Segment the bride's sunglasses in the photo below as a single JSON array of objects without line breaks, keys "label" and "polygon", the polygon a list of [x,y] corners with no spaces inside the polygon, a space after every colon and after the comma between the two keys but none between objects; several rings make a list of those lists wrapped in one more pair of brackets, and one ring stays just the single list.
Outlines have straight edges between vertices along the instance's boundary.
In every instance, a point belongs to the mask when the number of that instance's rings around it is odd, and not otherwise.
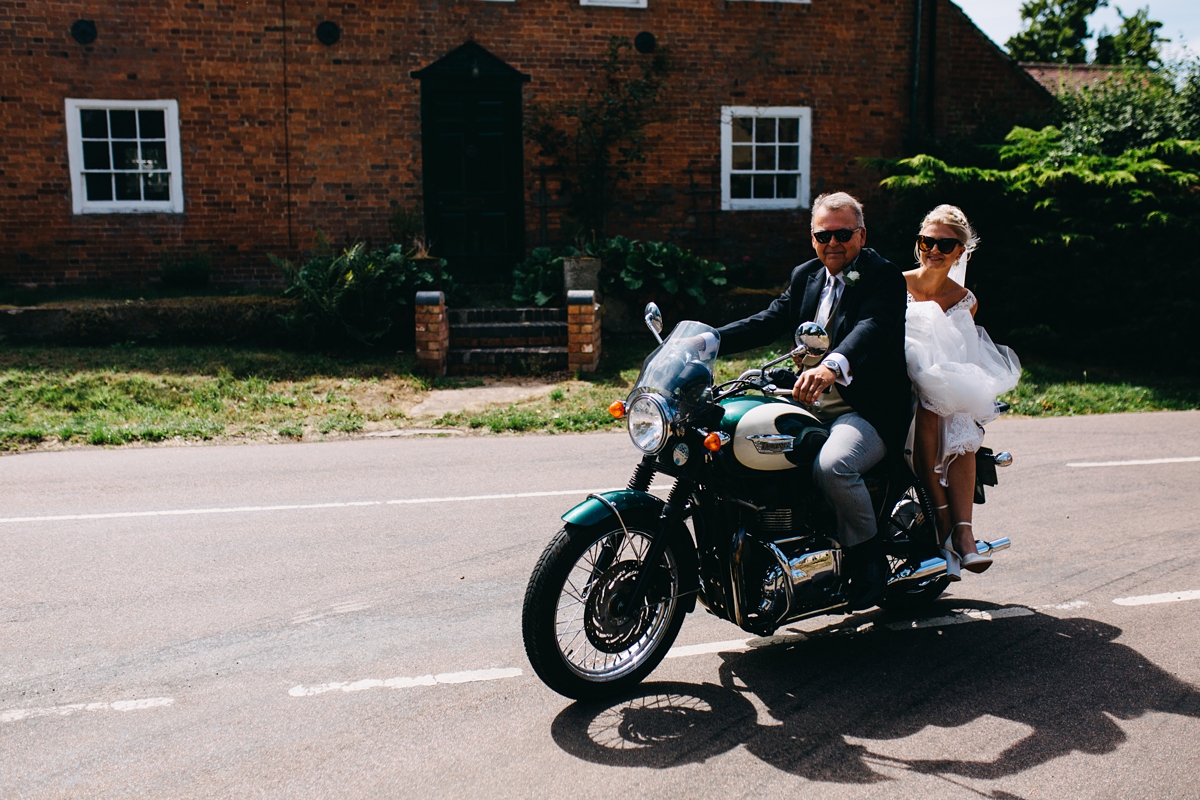
[{"label": "bride's sunglasses", "polygon": [[846,243],[852,238],[859,228],[851,229],[847,228],[842,229],[815,231],[812,235],[819,244],[828,244],[833,237],[840,243]]},{"label": "bride's sunglasses", "polygon": [[953,252],[957,247],[962,246],[962,242],[955,238],[943,238],[937,239],[930,237],[922,236],[918,236],[916,240],[918,249],[923,253],[929,253],[935,246],[943,254],[947,255]]}]

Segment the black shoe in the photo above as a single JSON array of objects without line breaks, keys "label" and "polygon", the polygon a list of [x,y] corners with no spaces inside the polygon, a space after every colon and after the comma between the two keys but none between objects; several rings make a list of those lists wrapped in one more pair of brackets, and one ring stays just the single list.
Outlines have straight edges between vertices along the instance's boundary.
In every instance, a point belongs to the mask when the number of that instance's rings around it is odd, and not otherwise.
[{"label": "black shoe", "polygon": [[878,541],[878,536],[867,542],[844,550],[847,566],[846,575],[850,581],[848,603],[851,610],[863,610],[876,606],[885,594],[888,571],[888,561]]}]

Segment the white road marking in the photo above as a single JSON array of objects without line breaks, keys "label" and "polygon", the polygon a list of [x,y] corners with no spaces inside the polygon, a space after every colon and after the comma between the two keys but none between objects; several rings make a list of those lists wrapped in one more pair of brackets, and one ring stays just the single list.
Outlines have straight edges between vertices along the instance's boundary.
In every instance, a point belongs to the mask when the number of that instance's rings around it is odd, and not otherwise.
[{"label": "white road marking", "polygon": [[720,652],[741,652],[747,650],[750,639],[739,639],[684,646],[676,646],[669,651],[665,658],[678,658]]},{"label": "white road marking", "polygon": [[1011,607],[987,611],[972,609],[955,610],[953,614],[939,617],[890,623],[886,626],[892,630],[909,630],[944,626],[982,621],[990,621],[1000,619],[1033,615],[1034,611],[1025,607]]},{"label": "white road marking", "polygon": [[1062,610],[1072,610],[1090,605],[1090,601],[1080,600],[1071,600],[1063,603],[1039,606],[1039,608]]},{"label": "white road marking", "polygon": [[296,615],[292,618],[291,623],[295,625],[315,621],[331,615],[337,615],[350,613],[367,609],[371,607],[370,604],[361,602],[348,602],[335,605],[324,611],[316,611],[302,612]]},{"label": "white road marking", "polygon": [[1147,465],[1177,463],[1200,462],[1200,456],[1195,457],[1186,457],[1120,461],[1098,462],[1085,462],[1067,463],[1066,467],[1077,468],[1108,467],[1117,466]]},{"label": "white road marking", "polygon": [[620,490],[612,488],[582,489],[500,494],[404,499],[329,503],[205,508],[61,515],[0,518],[0,523],[14,523],[95,520],[168,516],[181,516],[325,509],[390,505],[407,505],[547,497],[573,495],[582,496]]},{"label": "white road marking", "polygon": [[1193,590],[1179,592],[1121,598],[1112,600],[1115,604],[1126,606],[1132,606],[1196,600],[1200,600],[1200,591]]},{"label": "white road marking", "polygon": [[48,707],[11,710],[0,712],[0,724],[47,716],[67,716],[82,711],[98,711],[103,710],[130,711],[169,706],[175,702],[172,698],[160,697],[134,700],[107,702],[82,703]]},{"label": "white road marking", "polygon": [[311,686],[298,685],[289,690],[289,695],[295,697],[313,696],[332,691],[352,692],[375,688],[412,688],[420,686],[432,686],[440,684],[455,684],[495,680],[518,677],[524,673],[518,668],[498,668],[490,669],[436,674],[413,677],[397,677],[384,680],[376,679],[365,679],[353,682],[337,682]]}]

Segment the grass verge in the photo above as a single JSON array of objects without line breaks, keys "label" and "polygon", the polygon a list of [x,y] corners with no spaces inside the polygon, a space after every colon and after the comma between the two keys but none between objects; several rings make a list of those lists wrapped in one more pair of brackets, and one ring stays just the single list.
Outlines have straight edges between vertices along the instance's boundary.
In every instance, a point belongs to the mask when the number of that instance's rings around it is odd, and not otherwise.
[{"label": "grass verge", "polygon": [[[409,425],[403,412],[428,389],[479,386],[485,382],[477,378],[425,380],[412,374],[412,357],[319,354],[222,348],[119,346],[108,348],[67,348],[35,347],[0,350],[0,450],[19,450],[73,444],[118,445],[139,442],[221,439],[274,441],[337,437]],[[434,426],[473,430],[481,433],[578,432],[618,429],[624,424],[607,414],[609,404],[628,395],[649,345],[642,338],[607,343],[601,372],[581,380],[565,380],[543,398],[472,412],[446,414]],[[1200,408],[1200,378],[1184,377],[1161,379],[1063,364],[1029,363],[1019,386],[1005,398],[1016,415],[1043,416]],[[719,361],[717,380],[726,380],[783,352],[781,344]]]},{"label": "grass verge", "polygon": [[404,419],[397,405],[429,387],[411,373],[411,360],[404,357],[352,358],[289,352],[264,352],[229,348],[149,347],[72,348],[29,348],[0,350],[0,449],[9,450],[61,443],[109,445],[177,439],[203,440],[217,437],[255,439],[296,439],[361,432],[370,423]]}]

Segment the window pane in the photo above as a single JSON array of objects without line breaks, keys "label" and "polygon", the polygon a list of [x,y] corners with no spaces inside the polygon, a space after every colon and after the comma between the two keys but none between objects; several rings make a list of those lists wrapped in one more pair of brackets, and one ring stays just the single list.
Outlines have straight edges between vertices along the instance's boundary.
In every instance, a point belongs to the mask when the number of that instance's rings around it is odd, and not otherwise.
[{"label": "window pane", "polygon": [[795,143],[799,141],[799,120],[796,118],[783,118],[779,120],[779,141],[784,142]]},{"label": "window pane", "polygon": [[786,198],[793,199],[797,197],[797,189],[798,183],[796,175],[777,175],[777,196],[780,198]]},{"label": "window pane", "polygon": [[751,118],[734,118],[732,122],[733,138],[733,142],[752,142],[754,120]]},{"label": "window pane", "polygon": [[83,141],[84,169],[90,170],[101,169],[110,169],[109,148],[109,143],[106,141]]},{"label": "window pane", "polygon": [[165,139],[165,112],[159,108],[152,110],[140,110],[138,114],[140,126],[139,134],[142,139]]},{"label": "window pane", "polygon": [[733,175],[731,178],[731,197],[747,199],[751,197],[751,176],[747,175]]},{"label": "window pane", "polygon": [[112,134],[112,138],[117,139],[137,139],[136,118],[135,112],[131,110],[113,110],[109,112]]},{"label": "window pane", "polygon": [[112,148],[115,165],[115,169],[122,170],[138,170],[138,147],[136,142],[113,142]]},{"label": "window pane", "polygon": [[753,175],[753,198],[758,198],[769,199],[774,198],[774,175]]},{"label": "window pane", "polygon": [[148,170],[153,169],[162,170],[167,168],[165,142],[141,142],[142,162],[142,169]]},{"label": "window pane", "polygon": [[80,109],[81,133],[84,138],[106,138],[108,134],[107,113],[104,109]]},{"label": "window pane", "polygon": [[112,182],[112,177],[111,173],[89,173],[85,175],[86,193],[88,201],[109,201],[113,199]]},{"label": "window pane", "polygon": [[141,200],[141,176],[135,173],[131,174],[115,174],[115,184],[116,188],[115,195],[115,200]]},{"label": "window pane", "polygon": [[779,146],[779,163],[778,168],[781,170],[794,170],[798,169],[798,146]]},{"label": "window pane", "polygon": [[143,175],[144,200],[157,200],[166,201],[170,199],[169,184],[169,173],[163,172]]},{"label": "window pane", "polygon": [[756,162],[755,169],[759,171],[775,169],[775,146],[759,146],[755,148],[755,156]]},{"label": "window pane", "polygon": [[732,149],[733,153],[732,160],[732,169],[737,170],[749,170],[753,169],[752,158],[752,147],[748,146],[734,146]]},{"label": "window pane", "polygon": [[755,141],[764,143],[769,142],[775,142],[776,119],[772,118],[758,118],[755,133]]}]

